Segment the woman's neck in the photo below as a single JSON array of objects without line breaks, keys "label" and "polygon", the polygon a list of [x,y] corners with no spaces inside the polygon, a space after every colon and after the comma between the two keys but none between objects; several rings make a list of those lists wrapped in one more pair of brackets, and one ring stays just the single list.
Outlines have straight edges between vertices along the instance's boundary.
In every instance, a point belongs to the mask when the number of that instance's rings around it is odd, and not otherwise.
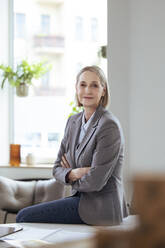
[{"label": "woman's neck", "polygon": [[97,109],[90,109],[84,108],[84,113],[86,122],[87,122],[95,111]]}]

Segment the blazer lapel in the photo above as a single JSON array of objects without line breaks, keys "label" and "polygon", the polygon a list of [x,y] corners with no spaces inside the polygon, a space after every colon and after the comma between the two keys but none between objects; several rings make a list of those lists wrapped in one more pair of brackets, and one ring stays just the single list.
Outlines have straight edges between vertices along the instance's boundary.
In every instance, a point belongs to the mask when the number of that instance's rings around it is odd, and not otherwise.
[{"label": "blazer lapel", "polygon": [[98,123],[104,111],[103,112],[103,107],[101,106],[99,106],[96,111],[95,113],[92,121],[88,128],[86,133],[81,143],[78,148],[76,155],[75,161],[77,161],[81,153],[86,145],[89,141],[93,135],[97,128]]},{"label": "blazer lapel", "polygon": [[82,117],[83,113],[81,113],[81,115],[75,120],[74,121],[72,124],[71,131],[70,135],[71,135],[70,143],[71,151],[72,160],[75,162],[75,151],[77,143],[77,142],[79,135],[82,122]]}]

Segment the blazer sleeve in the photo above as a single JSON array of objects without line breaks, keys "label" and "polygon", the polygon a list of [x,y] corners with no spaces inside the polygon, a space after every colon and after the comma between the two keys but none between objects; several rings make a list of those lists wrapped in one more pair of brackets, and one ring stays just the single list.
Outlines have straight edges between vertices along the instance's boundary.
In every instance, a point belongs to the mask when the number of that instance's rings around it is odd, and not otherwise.
[{"label": "blazer sleeve", "polygon": [[80,179],[76,181],[75,182],[72,186],[75,190],[82,192],[86,192],[99,191],[104,187],[111,176],[114,170],[114,169],[118,162],[119,156],[121,152],[121,148],[123,147],[123,140],[122,131],[120,127],[115,123],[111,124],[112,125],[107,125],[102,128],[100,128],[99,133],[97,139],[97,143],[96,148],[93,155],[92,161],[91,168],[87,174]]},{"label": "blazer sleeve", "polygon": [[57,158],[54,164],[53,171],[53,175],[57,181],[58,181],[64,184],[69,185],[69,183],[66,183],[66,175],[73,169],[71,168],[63,168],[61,165],[62,156],[67,152],[67,146],[69,143],[69,131],[70,123],[69,125],[70,119],[71,118],[69,118],[66,125],[63,139],[62,139],[60,147]]}]

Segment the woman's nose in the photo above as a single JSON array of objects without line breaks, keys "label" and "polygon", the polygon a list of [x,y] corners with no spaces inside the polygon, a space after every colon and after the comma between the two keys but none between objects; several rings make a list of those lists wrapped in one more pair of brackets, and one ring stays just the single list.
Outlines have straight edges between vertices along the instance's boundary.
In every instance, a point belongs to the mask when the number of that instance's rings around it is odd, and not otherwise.
[{"label": "woman's nose", "polygon": [[91,89],[88,85],[86,88],[86,93],[90,93],[91,91]]}]

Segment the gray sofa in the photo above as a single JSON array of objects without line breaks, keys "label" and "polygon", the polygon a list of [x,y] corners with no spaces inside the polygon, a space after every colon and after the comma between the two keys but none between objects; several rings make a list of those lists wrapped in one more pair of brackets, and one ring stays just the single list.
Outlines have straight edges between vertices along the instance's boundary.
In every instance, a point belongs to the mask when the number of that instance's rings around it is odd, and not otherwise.
[{"label": "gray sofa", "polygon": [[43,202],[54,200],[70,195],[70,189],[58,182],[54,179],[43,180],[21,181],[15,180],[0,176],[0,209],[6,212],[3,223],[6,223],[7,215],[9,213],[15,213],[15,214],[21,209],[28,206]]}]

